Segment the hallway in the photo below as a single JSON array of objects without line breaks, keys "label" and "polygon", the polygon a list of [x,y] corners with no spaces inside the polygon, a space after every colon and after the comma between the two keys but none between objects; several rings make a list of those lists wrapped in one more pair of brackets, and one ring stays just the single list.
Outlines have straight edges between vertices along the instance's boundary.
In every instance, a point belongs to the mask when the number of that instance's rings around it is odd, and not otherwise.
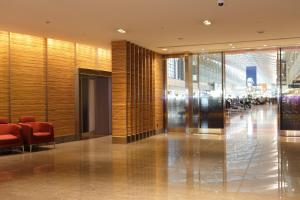
[{"label": "hallway", "polygon": [[1,155],[0,166],[0,193],[3,199],[7,200],[14,199],[58,199],[71,200],[82,199],[86,200],[93,199],[213,199],[279,199],[299,199],[300,187],[299,183],[300,175],[298,170],[300,166],[300,156],[296,154],[300,149],[300,142],[277,142],[276,108],[259,107],[255,109],[233,117],[227,122],[226,131],[226,137],[218,136],[185,135],[181,133],[171,133],[167,135],[160,135],[138,142],[125,145],[111,145],[111,137],[100,138],[69,143],[59,144],[55,150],[40,149],[33,153]]}]

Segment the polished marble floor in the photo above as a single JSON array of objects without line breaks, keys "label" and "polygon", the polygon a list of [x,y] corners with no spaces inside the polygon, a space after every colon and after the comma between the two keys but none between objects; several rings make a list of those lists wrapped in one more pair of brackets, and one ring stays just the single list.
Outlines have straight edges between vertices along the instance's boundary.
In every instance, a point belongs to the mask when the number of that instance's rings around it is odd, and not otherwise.
[{"label": "polished marble floor", "polygon": [[42,150],[31,153],[0,155],[0,190],[1,200],[20,199],[82,200],[103,199],[116,200],[167,199],[173,200],[194,199],[231,199],[265,199],[300,199],[300,142],[296,139],[285,140],[284,138],[277,138],[277,118],[275,106],[259,106],[249,111],[228,117],[226,124],[226,136],[187,135],[183,133],[172,133],[160,135],[138,142],[126,145],[111,145],[111,137],[101,138],[57,145],[56,149]]}]

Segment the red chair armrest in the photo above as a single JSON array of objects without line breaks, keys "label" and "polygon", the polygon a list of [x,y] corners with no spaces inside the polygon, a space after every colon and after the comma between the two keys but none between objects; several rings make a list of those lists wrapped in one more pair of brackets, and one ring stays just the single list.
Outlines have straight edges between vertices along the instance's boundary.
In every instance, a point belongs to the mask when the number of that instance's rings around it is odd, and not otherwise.
[{"label": "red chair armrest", "polygon": [[22,130],[22,134],[25,141],[26,140],[28,142],[32,140],[33,128],[31,124],[21,123],[18,124],[20,125]]},{"label": "red chair armrest", "polygon": [[9,134],[11,134],[21,139],[22,139],[21,130],[21,126],[20,126],[16,124],[8,124],[9,128],[10,126],[9,131],[10,129]]}]

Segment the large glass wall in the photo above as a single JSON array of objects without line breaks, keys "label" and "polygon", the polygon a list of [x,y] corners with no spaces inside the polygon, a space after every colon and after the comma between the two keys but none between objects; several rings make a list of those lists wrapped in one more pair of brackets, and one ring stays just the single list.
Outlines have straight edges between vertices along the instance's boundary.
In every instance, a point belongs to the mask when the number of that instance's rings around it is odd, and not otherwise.
[{"label": "large glass wall", "polygon": [[193,97],[191,98],[192,110],[193,114],[192,115],[193,122],[190,126],[194,132],[199,133],[211,133],[216,134],[220,133],[220,129],[224,128],[223,100],[223,74],[222,53],[214,53],[210,54],[197,54],[190,57],[191,61],[192,79],[192,89],[191,87]]},{"label": "large glass wall", "polygon": [[199,111],[200,115],[199,120],[199,128],[204,129],[212,129],[210,128],[217,129],[224,127],[223,100],[223,74],[222,53],[215,53],[213,54],[200,54],[199,57]]},{"label": "large glass wall", "polygon": [[267,50],[263,51],[259,51],[237,52],[227,53],[225,56],[225,64],[226,62],[225,71],[226,76],[225,89],[225,98],[232,100],[241,100],[248,97],[254,100],[262,98],[265,99],[273,99],[277,97],[276,70],[277,54],[277,50]]},{"label": "large glass wall", "polygon": [[293,49],[285,49],[281,50],[281,58],[280,73],[281,85],[280,106],[280,130],[300,130],[300,48],[295,48]]},{"label": "large glass wall", "polygon": [[220,133],[214,131],[224,129],[224,112],[226,105],[227,99],[253,99],[250,102],[260,106],[264,101],[268,105],[272,106],[277,105],[277,97],[279,97],[279,108],[280,112],[279,123],[281,130],[300,130],[300,48],[289,48],[287,49],[278,49],[242,52],[222,53],[203,53],[186,56],[167,58],[167,68],[167,123],[168,129],[189,128],[195,133]]},{"label": "large glass wall", "polygon": [[187,98],[187,94],[185,78],[185,62],[184,57],[180,57],[176,58],[168,58],[166,62],[167,66],[167,112],[168,114],[167,121],[168,131],[174,131],[178,130],[182,131],[186,126],[186,120]]}]

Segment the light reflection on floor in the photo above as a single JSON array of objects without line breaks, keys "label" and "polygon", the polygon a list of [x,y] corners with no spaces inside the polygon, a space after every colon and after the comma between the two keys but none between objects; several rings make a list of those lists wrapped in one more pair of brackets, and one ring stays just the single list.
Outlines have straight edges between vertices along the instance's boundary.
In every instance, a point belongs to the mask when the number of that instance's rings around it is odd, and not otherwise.
[{"label": "light reflection on floor", "polygon": [[294,142],[285,142],[277,139],[277,122],[276,107],[262,106],[242,114],[237,114],[229,118],[226,125],[226,136],[214,136],[204,137],[200,135],[187,135],[183,133],[171,133],[150,138],[146,140],[126,145],[112,145],[109,137],[57,145],[57,149],[40,151],[29,154],[5,155],[0,156],[0,189],[1,199],[85,199],[181,199],[290,199],[300,199],[300,144],[298,140],[291,140]]}]

